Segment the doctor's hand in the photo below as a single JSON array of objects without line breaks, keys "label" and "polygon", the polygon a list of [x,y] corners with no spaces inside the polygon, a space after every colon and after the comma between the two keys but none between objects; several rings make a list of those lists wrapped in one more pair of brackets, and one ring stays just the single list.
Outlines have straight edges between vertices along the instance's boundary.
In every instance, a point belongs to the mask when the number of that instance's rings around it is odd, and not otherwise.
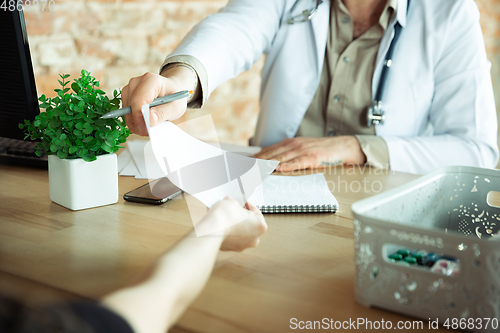
[{"label": "doctor's hand", "polygon": [[360,146],[359,142],[355,136],[338,136],[336,137],[328,137],[318,138],[304,137],[288,138],[277,144],[264,148],[256,156],[257,158],[271,160],[276,160],[281,161],[275,171],[288,172],[294,170],[324,168],[330,166],[342,164],[365,164],[366,158]]},{"label": "doctor's hand", "polygon": [[144,120],[142,115],[141,108],[144,104],[149,104],[156,98],[184,90],[192,90],[195,92],[188,97],[152,108],[150,112],[150,125],[154,126],[166,120],[174,120],[180,118],[185,112],[187,107],[187,103],[198,95],[196,90],[198,83],[198,79],[196,73],[190,66],[179,63],[173,63],[166,66],[161,75],[154,74],[148,72],[141,76],[132,78],[126,86],[122,90],[122,107],[132,106],[132,113],[125,115],[125,120],[129,128],[133,133],[145,136],[148,134]]}]

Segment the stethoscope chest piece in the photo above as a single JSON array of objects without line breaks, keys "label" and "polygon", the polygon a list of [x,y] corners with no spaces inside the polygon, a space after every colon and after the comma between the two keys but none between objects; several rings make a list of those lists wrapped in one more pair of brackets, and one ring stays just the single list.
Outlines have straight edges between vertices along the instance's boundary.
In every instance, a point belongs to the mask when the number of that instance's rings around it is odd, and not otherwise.
[{"label": "stethoscope chest piece", "polygon": [[[374,125],[384,124],[385,116],[382,106],[382,101],[387,80],[389,71],[391,67],[393,62],[392,58],[396,43],[400,35],[402,28],[401,24],[398,21],[394,26],[394,35],[388,50],[386,54],[384,65],[382,68],[381,74],[377,89],[375,98],[372,103],[368,110],[367,115],[367,126],[370,127]],[[410,0],[407,0],[407,15],[409,8],[410,4]]]},{"label": "stethoscope chest piece", "polygon": [[385,119],[384,110],[383,112],[382,106],[382,102],[380,101],[373,101],[371,106],[368,110],[367,115],[367,126],[371,128],[371,125],[376,125],[383,124]]}]

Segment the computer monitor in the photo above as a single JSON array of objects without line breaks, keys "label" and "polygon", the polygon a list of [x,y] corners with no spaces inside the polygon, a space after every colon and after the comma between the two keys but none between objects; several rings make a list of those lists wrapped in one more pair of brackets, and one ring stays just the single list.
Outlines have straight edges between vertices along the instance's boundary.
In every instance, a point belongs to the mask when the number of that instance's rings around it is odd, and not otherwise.
[{"label": "computer monitor", "polygon": [[0,10],[0,137],[16,139],[23,139],[25,136],[23,130],[19,129],[18,124],[24,121],[24,119],[33,120],[36,115],[40,112],[38,105],[37,94],[28,40],[23,12],[16,9],[15,11],[4,10]]}]

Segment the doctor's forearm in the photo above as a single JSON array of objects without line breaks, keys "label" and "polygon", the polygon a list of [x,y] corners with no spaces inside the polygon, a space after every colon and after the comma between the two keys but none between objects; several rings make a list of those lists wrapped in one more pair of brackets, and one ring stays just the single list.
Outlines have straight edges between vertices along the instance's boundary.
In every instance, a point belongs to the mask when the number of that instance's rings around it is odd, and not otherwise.
[{"label": "doctor's forearm", "polygon": [[498,160],[498,149],[496,145],[483,142],[476,138],[474,139],[448,134],[437,135],[424,137],[413,137],[409,138],[401,137],[388,137],[384,138],[387,142],[391,163],[391,170],[407,172],[418,174],[424,174],[432,171],[440,167],[454,165],[471,166],[485,168],[494,168]]}]

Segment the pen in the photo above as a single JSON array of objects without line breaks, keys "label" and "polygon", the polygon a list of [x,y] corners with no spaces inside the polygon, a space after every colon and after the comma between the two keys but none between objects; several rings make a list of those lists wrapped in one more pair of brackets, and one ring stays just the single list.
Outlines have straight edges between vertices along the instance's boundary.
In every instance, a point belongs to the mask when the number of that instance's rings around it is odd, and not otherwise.
[{"label": "pen", "polygon": [[[193,91],[184,90],[184,91],[177,92],[172,94],[161,97],[155,99],[150,103],[150,107],[154,107],[160,105],[187,97],[193,93]],[[104,119],[115,118],[121,116],[131,113],[131,106],[119,109],[107,113],[100,118]]]}]

